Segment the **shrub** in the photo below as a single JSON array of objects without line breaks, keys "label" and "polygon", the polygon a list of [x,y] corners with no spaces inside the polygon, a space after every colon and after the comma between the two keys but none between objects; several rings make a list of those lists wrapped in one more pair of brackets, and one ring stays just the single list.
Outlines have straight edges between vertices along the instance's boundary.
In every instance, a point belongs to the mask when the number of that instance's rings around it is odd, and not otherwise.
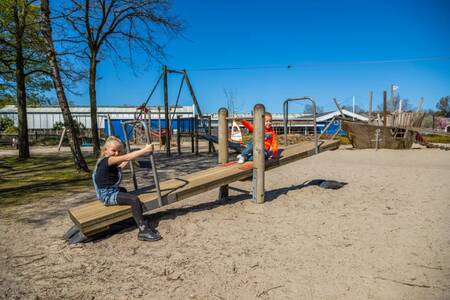
[{"label": "shrub", "polygon": [[14,123],[13,120],[10,119],[5,117],[1,117],[3,118],[0,118],[0,131],[5,131],[10,127],[14,127]]},{"label": "shrub", "polygon": [[[85,125],[84,124],[79,122],[76,120],[74,120],[75,128],[75,129],[78,135],[79,134],[84,130],[86,129]],[[53,126],[53,129],[56,130],[62,130],[64,126],[64,123],[62,122],[55,122]]]}]

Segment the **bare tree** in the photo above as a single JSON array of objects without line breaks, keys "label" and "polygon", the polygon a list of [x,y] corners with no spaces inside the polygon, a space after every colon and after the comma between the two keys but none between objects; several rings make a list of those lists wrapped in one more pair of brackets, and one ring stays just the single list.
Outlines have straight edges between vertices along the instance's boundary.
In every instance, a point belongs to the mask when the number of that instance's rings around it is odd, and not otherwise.
[{"label": "bare tree", "polygon": [[76,169],[88,172],[90,171],[85,161],[81,151],[76,129],[75,128],[75,124],[71,114],[68,102],[66,98],[58,63],[55,49],[52,37],[52,29],[51,24],[49,0],[41,0],[42,32],[47,52],[48,62],[50,66],[54,87],[55,88],[59,104],[62,111],[65,126],[67,130],[67,134],[69,139],[71,151],[73,156]]},{"label": "bare tree", "polygon": [[[313,114],[313,105],[308,103],[306,103],[304,107],[303,113],[306,114]],[[322,106],[317,105],[316,108],[316,113],[323,113],[324,109]]]},{"label": "bare tree", "polygon": [[133,52],[143,53],[150,59],[157,59],[163,57],[163,45],[156,40],[159,29],[166,33],[176,34],[181,30],[181,23],[176,17],[169,15],[170,7],[170,0],[69,0],[69,5],[63,8],[64,18],[71,29],[66,31],[68,34],[60,39],[61,43],[73,49],[73,53],[80,58],[89,62],[89,88],[94,154],[98,156],[100,146],[97,119],[97,96],[96,91],[97,69],[98,63],[109,54],[134,66]]},{"label": "bare tree", "polygon": [[224,88],[223,90],[226,98],[227,100],[227,108],[230,115],[230,116],[234,116],[235,112],[235,101],[234,103],[235,98],[234,93],[232,89],[226,89]]}]

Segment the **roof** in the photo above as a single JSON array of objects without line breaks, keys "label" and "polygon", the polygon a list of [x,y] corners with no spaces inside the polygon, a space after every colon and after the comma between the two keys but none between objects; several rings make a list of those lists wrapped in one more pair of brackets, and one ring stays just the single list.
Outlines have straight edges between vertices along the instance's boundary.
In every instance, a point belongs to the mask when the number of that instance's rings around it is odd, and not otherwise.
[{"label": "roof", "polygon": [[[342,109],[342,111],[344,114],[344,115],[358,120],[367,122],[368,120],[368,118],[362,115],[354,113],[344,109]],[[331,119],[336,116],[338,116],[340,115],[340,111],[334,111],[336,112],[331,112],[323,115],[317,118],[317,122],[323,122]]]},{"label": "roof", "polygon": [[[134,106],[97,106],[97,113],[129,113],[134,114],[137,108]],[[27,107],[27,113],[61,113],[61,108],[58,106],[41,106],[37,107]],[[90,106],[70,106],[70,111],[73,113],[90,113]],[[0,109],[0,113],[17,113],[17,107],[14,105],[7,105]],[[193,113],[193,106],[182,106],[177,108],[177,112],[186,112]],[[159,109],[156,107],[150,107],[153,113]],[[161,107],[161,111],[164,111],[164,107]]]}]

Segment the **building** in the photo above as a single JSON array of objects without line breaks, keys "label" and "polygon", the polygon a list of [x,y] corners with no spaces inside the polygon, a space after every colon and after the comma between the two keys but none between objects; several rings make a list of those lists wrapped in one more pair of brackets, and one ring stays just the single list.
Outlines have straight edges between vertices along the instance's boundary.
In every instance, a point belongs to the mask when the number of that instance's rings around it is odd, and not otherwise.
[{"label": "building", "polygon": [[[63,116],[59,106],[43,106],[39,107],[27,107],[27,111],[28,129],[52,129],[55,123],[59,122],[63,122]],[[97,112],[98,116],[97,121],[100,129],[104,129],[107,116],[109,114],[111,119],[120,119],[127,120],[134,119],[139,112],[136,107],[118,106],[97,106]],[[90,107],[84,106],[72,106],[70,108],[73,118],[83,125],[87,128],[91,128]],[[5,117],[13,120],[16,127],[18,124],[17,108],[13,105],[8,105],[0,109],[0,118]],[[175,110],[175,115],[179,115],[184,118],[193,116],[194,112],[193,106],[181,106],[176,108],[172,107],[170,109],[171,116]],[[158,115],[164,120],[164,107],[151,107],[150,110],[152,119],[158,119]]]},{"label": "building", "polygon": [[[63,117],[59,106],[44,106],[40,107],[27,107],[28,129],[52,129],[55,123],[59,122],[63,122]],[[140,112],[136,107],[120,106],[98,106],[97,110],[98,114],[97,122],[100,129],[104,129],[106,125],[106,120],[108,113],[112,120],[130,120],[135,118]],[[313,134],[314,130],[313,119],[310,114],[298,114],[292,113],[288,115],[288,127],[289,133],[295,133],[307,135]],[[89,130],[91,127],[90,107],[85,106],[74,106],[70,108],[73,118],[83,125]],[[175,120],[179,115],[182,118],[192,118],[195,114],[195,110],[193,106],[170,107],[170,117]],[[333,112],[323,113],[317,115],[317,125],[318,133],[321,133],[330,121],[341,114],[338,110]],[[163,107],[150,107],[150,116],[152,120],[152,127],[157,127],[158,121],[161,118],[161,127],[165,127]],[[0,117],[6,117],[13,120],[16,126],[18,125],[17,108],[13,105],[8,105],[0,109]],[[273,113],[273,126],[278,134],[284,133],[284,123],[283,114],[279,113]],[[362,115],[343,110],[344,115],[350,118],[361,121],[367,122],[368,118]],[[327,134],[334,134],[340,127],[340,120],[334,120],[327,130]],[[212,113],[211,115],[213,131],[218,125],[218,117],[217,113]],[[238,118],[251,118],[251,113],[234,115]],[[176,123],[171,127],[175,130],[178,127]]]}]

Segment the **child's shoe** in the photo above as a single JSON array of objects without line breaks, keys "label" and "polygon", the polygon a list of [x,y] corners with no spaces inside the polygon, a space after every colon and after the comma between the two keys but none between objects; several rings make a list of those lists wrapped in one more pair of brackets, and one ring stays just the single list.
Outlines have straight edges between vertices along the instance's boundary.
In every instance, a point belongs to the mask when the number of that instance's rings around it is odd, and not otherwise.
[{"label": "child's shoe", "polygon": [[238,159],[238,163],[240,164],[243,164],[245,161],[245,157],[241,155],[240,156]]},{"label": "child's shoe", "polygon": [[146,224],[143,224],[137,228],[139,229],[138,235],[138,239],[142,241],[157,241],[161,239],[162,238],[159,233],[155,230],[152,230],[152,228]]}]

